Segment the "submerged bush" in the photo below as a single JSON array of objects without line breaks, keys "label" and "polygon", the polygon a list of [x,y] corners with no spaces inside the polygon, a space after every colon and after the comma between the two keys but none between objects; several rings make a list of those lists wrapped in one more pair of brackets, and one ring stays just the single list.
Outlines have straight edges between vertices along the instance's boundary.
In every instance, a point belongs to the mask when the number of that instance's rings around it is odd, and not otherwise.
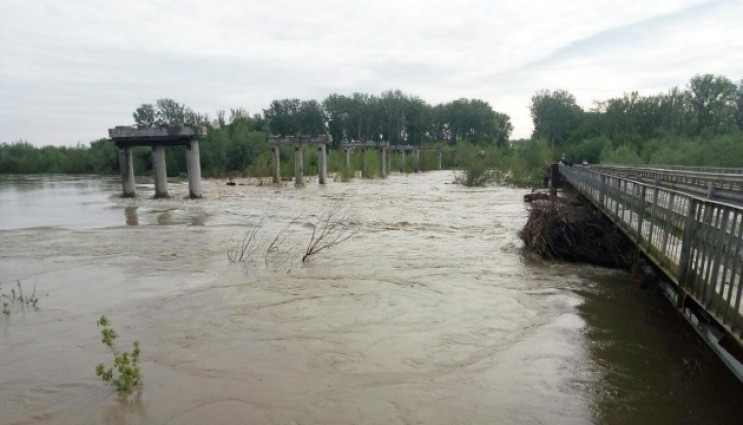
[{"label": "submerged bush", "polygon": [[135,386],[140,385],[142,376],[138,364],[139,357],[141,352],[139,342],[135,341],[133,344],[134,349],[130,352],[118,350],[115,344],[118,335],[112,327],[105,315],[97,321],[97,326],[102,327],[101,331],[102,343],[110,349],[114,357],[114,366],[106,368],[103,363],[96,366],[96,375],[100,377],[104,382],[110,383],[116,387],[119,392],[129,392]]},{"label": "submerged bush", "polygon": [[499,172],[488,167],[484,160],[475,160],[468,163],[464,169],[455,172],[455,182],[469,187],[484,186],[490,183],[495,183],[500,181],[500,176]]}]

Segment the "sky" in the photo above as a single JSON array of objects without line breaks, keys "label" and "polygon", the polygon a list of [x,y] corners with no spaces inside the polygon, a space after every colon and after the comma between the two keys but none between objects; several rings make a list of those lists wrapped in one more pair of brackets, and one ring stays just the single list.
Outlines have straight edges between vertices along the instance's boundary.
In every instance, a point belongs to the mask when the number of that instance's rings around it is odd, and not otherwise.
[{"label": "sky", "polygon": [[567,89],[586,110],[598,102],[637,90],[641,95],[654,95],[676,86],[685,87],[694,75],[709,73],[725,76],[739,83],[743,77],[743,0],[447,0],[313,0],[177,0],[2,0],[2,23],[0,27],[0,144],[24,140],[36,145],[75,145],[106,137],[108,127],[133,124],[132,112],[142,104],[169,97],[213,118],[217,110],[241,107],[258,114],[276,99],[294,98],[324,100],[329,94],[378,93],[395,88],[434,105],[462,98],[487,100],[496,111],[508,114],[515,128],[511,138],[528,138],[533,128],[529,108],[531,97],[539,90]]}]

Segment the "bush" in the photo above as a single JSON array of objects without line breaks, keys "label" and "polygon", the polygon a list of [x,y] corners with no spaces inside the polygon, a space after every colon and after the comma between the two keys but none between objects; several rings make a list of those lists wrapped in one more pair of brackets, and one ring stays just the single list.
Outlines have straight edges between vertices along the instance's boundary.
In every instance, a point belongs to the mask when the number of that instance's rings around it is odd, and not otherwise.
[{"label": "bush", "polygon": [[102,327],[101,333],[102,339],[102,343],[110,349],[114,357],[114,365],[106,369],[103,363],[99,364],[96,368],[96,373],[104,382],[108,382],[115,386],[119,392],[129,392],[135,386],[140,385],[142,376],[138,364],[140,353],[139,342],[135,341],[133,344],[134,348],[132,352],[124,351],[120,352],[115,345],[115,341],[118,336],[110,324],[109,321],[104,314],[97,322],[97,326]]}]

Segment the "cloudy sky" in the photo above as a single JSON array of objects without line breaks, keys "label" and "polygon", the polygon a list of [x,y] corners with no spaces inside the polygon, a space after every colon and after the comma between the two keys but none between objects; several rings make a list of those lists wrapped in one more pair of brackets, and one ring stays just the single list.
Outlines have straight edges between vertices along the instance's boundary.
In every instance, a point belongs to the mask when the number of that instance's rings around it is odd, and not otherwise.
[{"label": "cloudy sky", "polygon": [[541,89],[566,89],[575,95],[581,107],[631,91],[654,95],[675,86],[685,86],[693,75],[703,73],[723,74],[737,82],[743,77],[743,0],[446,0],[311,0],[129,0],[3,0],[0,30],[0,143],[23,139],[37,145],[74,145],[106,136],[108,127],[133,123],[131,114],[138,106],[167,96],[213,117],[216,110],[243,107],[256,114],[277,98],[324,99],[328,94],[376,93],[395,88],[434,104],[464,97],[484,99],[497,111],[509,114],[515,127],[513,138],[529,137],[532,127],[528,108],[532,94]]}]

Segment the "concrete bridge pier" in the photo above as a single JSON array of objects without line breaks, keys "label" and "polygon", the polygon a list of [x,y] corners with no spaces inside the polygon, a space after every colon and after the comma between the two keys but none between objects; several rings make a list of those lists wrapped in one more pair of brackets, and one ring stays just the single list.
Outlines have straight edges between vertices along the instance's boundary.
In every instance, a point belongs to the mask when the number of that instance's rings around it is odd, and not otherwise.
[{"label": "concrete bridge pier", "polygon": [[123,197],[135,197],[133,164],[131,148],[129,147],[124,147],[119,149],[119,162],[122,181]]},{"label": "concrete bridge pier", "polygon": [[344,167],[349,168],[350,166],[350,149],[348,148],[346,148],[343,150],[344,154]]},{"label": "concrete bridge pier", "polygon": [[327,149],[325,144],[321,143],[318,146],[318,176],[319,184],[327,184],[327,156],[326,151]]},{"label": "concrete bridge pier", "polygon": [[420,150],[416,150],[413,152],[414,158],[414,172],[420,172]]},{"label": "concrete bridge pier", "polygon": [[380,156],[381,170],[381,177],[384,178],[387,176],[387,149],[383,147],[379,149]]},{"label": "concrete bridge pier", "polygon": [[362,148],[361,151],[361,163],[362,177],[366,171],[367,166],[366,155],[366,149]]},{"label": "concrete bridge pier", "polygon": [[303,150],[301,144],[296,144],[295,147],[295,187],[303,187]]},{"label": "concrete bridge pier", "polygon": [[400,150],[400,171],[401,173],[405,173],[406,169],[406,151],[404,150]]},{"label": "concrete bridge pier", "polygon": [[387,165],[387,169],[388,173],[391,172],[392,169],[391,164],[391,159],[392,153],[388,148],[386,153]]},{"label": "concrete bridge pier", "polygon": [[152,145],[152,153],[153,173],[155,188],[155,198],[169,198],[167,183],[166,161],[165,156],[165,147],[161,145]]},{"label": "concrete bridge pier", "polygon": [[438,152],[438,161],[437,166],[438,164],[438,170],[442,170],[442,152],[440,149]]},{"label": "concrete bridge pier", "polygon": [[168,194],[165,150],[166,146],[182,146],[186,148],[186,156],[189,187],[189,197],[194,198],[202,198],[199,140],[206,135],[206,127],[185,125],[176,127],[144,127],[118,126],[108,130],[109,134],[115,145],[119,150],[119,159],[124,197],[135,197],[132,155],[131,148],[139,146],[152,148],[153,177],[155,184],[155,198],[167,198]]},{"label": "concrete bridge pier", "polygon": [[187,167],[189,186],[189,198],[201,198],[203,194],[201,187],[201,179],[200,160],[199,145],[198,140],[194,139],[186,146],[186,151]]},{"label": "concrete bridge pier", "polygon": [[272,147],[272,155],[273,175],[272,180],[274,184],[278,184],[281,180],[280,171],[280,148],[277,144]]}]

